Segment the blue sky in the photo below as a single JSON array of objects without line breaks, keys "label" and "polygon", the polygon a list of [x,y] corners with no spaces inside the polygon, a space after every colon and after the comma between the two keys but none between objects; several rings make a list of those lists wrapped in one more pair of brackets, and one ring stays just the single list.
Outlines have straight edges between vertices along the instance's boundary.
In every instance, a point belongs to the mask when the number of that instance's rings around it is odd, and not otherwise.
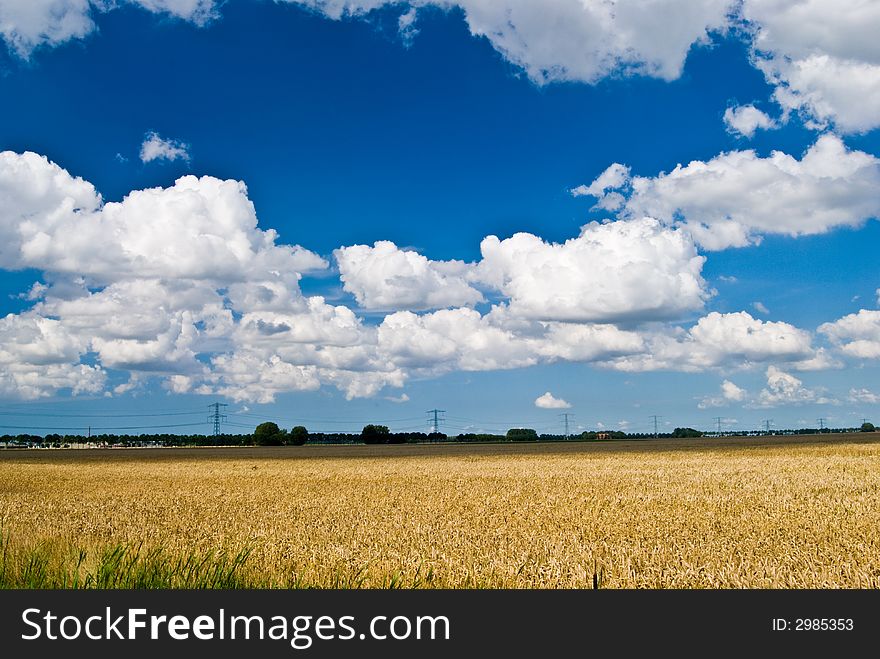
[{"label": "blue sky", "polygon": [[[339,17],[334,3],[205,2],[160,2],[155,14],[131,3],[106,13],[92,8],[83,34],[34,28],[10,1],[0,63],[0,150],[10,153],[0,169],[1,234],[11,245],[0,257],[0,337],[0,406],[8,426],[77,427],[81,424],[131,426],[202,422],[208,402],[225,401],[242,427],[264,417],[330,431],[385,421],[397,429],[424,429],[427,408],[447,409],[448,431],[502,430],[513,424],[560,432],[560,412],[572,413],[578,426],[649,430],[657,413],[665,424],[710,428],[718,416],[730,427],[750,429],[771,418],[778,427],[851,424],[876,415],[880,403],[878,289],[880,112],[867,110],[855,76],[852,96],[826,82],[859,63],[880,90],[878,54],[856,38],[866,19],[847,6],[839,39],[816,42],[756,0],[739,10],[751,23],[724,15],[681,18],[693,9],[675,2],[641,28],[636,54],[606,45],[637,28],[618,22],[596,37],[589,15],[571,45],[530,12],[511,13],[514,41],[491,36],[492,10],[473,0],[444,12],[429,2],[415,3],[417,34],[400,30],[412,7],[395,3]],[[195,227],[176,181],[187,175],[245,182],[237,194],[194,180],[206,222]],[[704,28],[679,39],[686,57],[670,56],[664,20]],[[615,162],[629,169],[617,185],[577,196]],[[158,207],[112,204],[151,187],[166,190]],[[80,209],[89,192],[70,192],[77,176],[103,197],[90,208],[70,212],[63,199]],[[271,304],[252,301],[270,279],[283,291]],[[21,237],[28,221],[46,236],[38,249]],[[545,10],[566,17],[581,5],[555,0]],[[742,108],[753,108],[772,129],[750,127]],[[45,157],[20,173],[23,152]],[[88,244],[70,246],[70,235],[88,235],[99,224]],[[253,202],[257,225],[251,226],[240,200]],[[812,18],[827,24],[826,7],[814,2]],[[494,234],[501,243],[492,255],[480,241]],[[840,64],[831,72],[806,68],[830,61]],[[245,260],[226,273],[229,253]],[[153,134],[156,158],[142,150]],[[303,246],[299,256],[283,253],[286,245]],[[548,275],[544,258],[563,266]],[[534,241],[507,241],[522,231]],[[726,11],[740,4],[706,2]],[[644,279],[621,285],[636,270]],[[175,412],[169,417],[125,416]]]}]

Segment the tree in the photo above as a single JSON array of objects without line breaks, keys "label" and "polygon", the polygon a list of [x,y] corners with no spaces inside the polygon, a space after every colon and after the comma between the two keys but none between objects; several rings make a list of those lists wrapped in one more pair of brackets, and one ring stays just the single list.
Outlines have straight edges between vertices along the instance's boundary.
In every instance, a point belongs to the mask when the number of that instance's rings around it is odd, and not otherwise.
[{"label": "tree", "polygon": [[876,430],[875,425],[869,422],[866,422],[862,424],[861,428],[861,432],[873,432]]},{"label": "tree", "polygon": [[289,443],[293,445],[300,446],[305,444],[309,437],[308,430],[303,426],[294,426],[291,430],[288,436]]},{"label": "tree", "polygon": [[390,434],[389,427],[382,425],[367,424],[362,431],[362,438],[365,444],[375,444],[386,443]]},{"label": "tree", "polygon": [[673,430],[672,437],[677,438],[690,438],[703,437],[703,432],[690,428],[686,427],[682,428],[678,427]]},{"label": "tree", "polygon": [[275,422],[265,422],[258,425],[253,433],[254,444],[258,446],[278,446],[283,444],[284,434]]},{"label": "tree", "polygon": [[527,428],[510,428],[506,434],[506,438],[511,441],[529,441],[538,440],[537,432],[533,429]]}]

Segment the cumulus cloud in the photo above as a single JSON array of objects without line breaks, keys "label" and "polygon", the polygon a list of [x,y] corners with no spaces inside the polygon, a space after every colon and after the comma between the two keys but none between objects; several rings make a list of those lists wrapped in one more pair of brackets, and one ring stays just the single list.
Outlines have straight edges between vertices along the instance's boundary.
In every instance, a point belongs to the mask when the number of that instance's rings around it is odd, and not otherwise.
[{"label": "cumulus cloud", "polygon": [[[712,31],[727,29],[734,0],[657,0],[648,4],[634,0],[545,0],[539,3],[512,0],[385,0],[280,0],[317,11],[332,19],[364,15],[383,7],[402,7],[398,26],[405,42],[415,37],[418,11],[427,8],[460,9],[472,35],[486,39],[507,60],[522,68],[531,79],[540,84],[558,81],[594,82],[618,73],[645,75],[667,80],[679,78],[689,51],[694,45],[709,42]],[[87,35],[95,29],[92,16],[97,11],[108,11],[123,2],[204,25],[219,12],[216,0],[121,0],[112,3],[101,0],[6,0],[0,9],[0,33],[11,48],[25,58],[39,45],[55,45]]]},{"label": "cumulus cloud", "polygon": [[563,399],[554,397],[549,391],[535,399],[534,403],[536,407],[544,409],[570,409],[572,405]]},{"label": "cumulus cloud", "polygon": [[778,124],[768,115],[753,105],[749,105],[728,107],[723,115],[723,119],[728,131],[735,134],[748,138],[752,138],[758,129],[770,130],[778,127]]},{"label": "cumulus cloud", "polygon": [[600,207],[610,210],[614,210],[618,207],[618,203],[623,201],[622,195],[613,193],[609,195],[606,194],[608,190],[615,190],[623,187],[630,181],[630,168],[618,163],[614,163],[605,170],[589,185],[580,185],[570,191],[574,197],[585,196],[592,196],[600,199]]},{"label": "cumulus cloud", "polygon": [[817,356],[817,352],[812,345],[812,338],[809,333],[784,322],[767,322],[756,319],[746,312],[724,314],[711,312],[686,331],[682,329],[672,333],[664,331],[646,334],[647,349],[641,354],[626,355],[610,362],[606,365],[617,370],[632,371],[671,370],[698,371],[735,363],[743,366],[770,361],[797,363]]},{"label": "cumulus cloud", "polygon": [[635,176],[629,179],[619,191],[604,194],[626,194],[626,200],[620,213],[622,217],[654,217],[669,225],[685,227],[705,249],[717,250],[754,244],[765,234],[781,234],[795,236],[820,234],[841,226],[857,226],[880,215],[880,159],[862,151],[851,150],[835,135],[823,135],[806,152],[800,160],[777,150],[764,159],[751,150],[725,152],[708,161],[694,161],[654,177]]},{"label": "cumulus cloud", "polygon": [[90,34],[96,28],[92,17],[95,12],[109,10],[123,3],[135,5],[152,12],[164,14],[203,25],[216,15],[215,0],[119,0],[113,3],[102,0],[4,0],[0,5],[0,34],[11,50],[23,58],[29,57],[33,50],[41,45],[56,46],[72,39],[80,39]]},{"label": "cumulus cloud", "polygon": [[[522,68],[531,79],[541,84],[556,81],[581,81],[591,83],[618,72],[635,73],[671,80],[679,77],[691,45],[708,42],[710,32],[724,28],[728,23],[732,0],[659,0],[648,4],[634,0],[544,0],[538,3],[515,0],[412,0],[403,4],[416,9],[432,7],[461,9],[471,34],[485,38],[508,60]],[[377,8],[402,4],[396,0],[284,0],[315,9],[336,20],[344,16],[362,16]]]},{"label": "cumulus cloud", "polygon": [[861,359],[880,359],[880,311],[862,309],[858,313],[848,315],[836,321],[823,324],[817,330],[827,336],[838,349],[846,355]]},{"label": "cumulus cloud", "polygon": [[[785,323],[764,323],[746,314],[709,314],[688,328],[666,324],[671,315],[700,310],[708,293],[700,274],[703,261],[686,232],[646,219],[587,225],[578,237],[557,245],[528,234],[483,240],[481,260],[475,264],[434,261],[386,242],[339,249],[336,255],[343,281],[363,305],[436,309],[422,314],[403,308],[367,324],[351,308],[301,293],[298,281],[303,274],[328,267],[326,261],[302,247],[278,244],[275,231],[260,228],[243,182],[184,176],[169,187],[133,191],[120,202],[106,202],[92,185],[34,153],[0,152],[0,268],[36,268],[44,274],[26,297],[33,306],[0,322],[0,393],[33,398],[62,391],[97,392],[104,388],[108,369],[130,376],[115,392],[124,395],[154,376],[172,392],[220,395],[239,401],[269,402],[282,392],[336,387],[350,398],[376,395],[386,387],[401,387],[412,377],[432,377],[446,372],[509,369],[561,361],[580,362],[624,370],[672,369],[690,371],[784,362],[790,368],[823,368],[824,353],[812,347],[810,334]],[[481,301],[483,289],[500,298],[486,311],[459,305]]]},{"label": "cumulus cloud", "polygon": [[42,44],[57,45],[71,39],[84,37],[94,29],[94,24],[90,16],[91,5],[89,0],[8,0],[0,5],[0,33],[9,47],[21,57],[27,57],[35,47]]},{"label": "cumulus cloud", "polygon": [[477,310],[465,308],[442,310],[420,315],[410,312],[399,312],[386,316],[378,328],[378,352],[380,359],[421,375],[434,375],[454,370],[475,371],[509,369],[562,361],[591,363],[645,349],[644,341],[637,332],[622,330],[612,325],[576,324],[530,321],[512,318],[506,308],[494,307],[489,313],[481,314]]},{"label": "cumulus cloud", "polygon": [[407,368],[438,372],[456,369],[471,371],[517,368],[538,364],[540,358],[530,346],[528,340],[520,337],[512,330],[497,325],[489,318],[472,309],[458,308],[419,315],[406,311],[398,312],[385,317],[378,329],[378,345],[381,353],[393,357],[394,362]]},{"label": "cumulus cloud", "polygon": [[751,24],[755,62],[770,83],[776,86],[774,97],[786,111],[800,111],[811,121],[821,124],[830,123],[843,132],[863,132],[880,126],[880,50],[876,36],[880,27],[880,5],[866,0],[840,0],[832,3],[821,0],[805,0],[781,2],[777,0],[743,0],[742,15]]},{"label": "cumulus cloud", "polygon": [[[880,56],[876,36],[880,23],[880,11],[875,3],[859,0],[842,0],[832,3],[822,0],[657,0],[647,3],[636,0],[545,0],[539,3],[510,0],[278,0],[316,11],[329,18],[362,17],[379,8],[399,8],[398,27],[405,44],[415,36],[418,13],[426,8],[459,9],[472,35],[486,39],[503,57],[520,68],[539,85],[563,80],[591,83],[620,74],[638,74],[672,81],[680,76],[688,53],[696,45],[710,42],[711,34],[743,23],[753,51],[753,62],[775,88],[774,97],[786,113],[801,112],[811,125],[832,124],[843,132],[864,132],[880,125]],[[220,4],[214,0],[5,0],[0,7],[0,34],[12,51],[25,58],[40,45],[52,46],[89,35],[95,28],[92,15],[127,3],[202,25],[218,14]],[[729,110],[728,125],[747,136],[758,128],[769,127],[767,116],[747,107]]]},{"label": "cumulus cloud", "polygon": [[734,383],[726,379],[721,386],[723,397],[727,400],[738,402],[745,399],[747,391],[739,387]]},{"label": "cumulus cloud", "polygon": [[160,160],[174,161],[179,159],[189,162],[190,158],[190,149],[189,145],[179,140],[162,138],[158,133],[152,131],[147,133],[141,146],[139,156],[142,162],[145,163]]},{"label": "cumulus cloud", "polygon": [[724,380],[721,385],[721,396],[708,396],[699,401],[698,408],[703,409],[721,407],[737,402],[742,402],[746,399],[748,392],[734,383],[728,380]]},{"label": "cumulus cloud", "polygon": [[638,322],[679,317],[684,312],[700,309],[709,294],[701,274],[704,259],[686,233],[670,229],[653,220],[647,219],[603,224],[594,223],[584,226],[579,236],[562,244],[548,243],[534,234],[520,233],[503,240],[491,235],[481,242],[481,260],[474,265],[458,261],[433,261],[415,252],[401,249],[389,241],[338,248],[334,253],[345,290],[353,294],[361,307],[368,309],[421,310],[474,305],[485,300],[481,289],[503,297],[510,317],[533,320],[587,323]]},{"label": "cumulus cloud", "polygon": [[[325,260],[298,246],[277,245],[275,232],[259,230],[255,213],[242,182],[184,176],[171,187],[134,191],[122,201],[105,203],[92,185],[36,154],[4,152],[0,154],[0,267],[7,269],[35,268],[46,272],[46,283],[32,289],[35,306],[26,314],[6,319],[5,359],[10,363],[3,390],[33,398],[68,386],[75,391],[90,391],[103,383],[103,367],[192,378],[201,377],[207,368],[200,354],[238,351],[237,334],[246,332],[234,318],[233,311],[250,323],[252,314],[269,309],[298,312],[296,331],[307,332],[313,315],[320,318],[312,323],[334,328],[322,300],[303,297],[297,284],[301,273],[327,267]],[[57,361],[35,360],[33,350],[55,346]],[[99,368],[83,362],[87,355],[95,355]],[[51,371],[40,388],[39,369]]]},{"label": "cumulus cloud", "polygon": [[207,177],[182,176],[172,187],[133,191],[122,202],[104,202],[91,184],[33,153],[16,154],[8,151],[0,153],[0,267],[8,269],[33,268],[54,272],[87,275],[99,282],[111,282],[123,277],[171,277],[231,282],[252,280],[257,274],[270,272],[289,273],[295,285],[297,273],[327,267],[326,261],[301,247],[275,245],[277,233],[258,229],[256,214],[244,183]]},{"label": "cumulus cloud", "polygon": [[377,241],[373,246],[357,245],[339,248],[334,253],[339,269],[344,290],[353,294],[361,307],[368,309],[412,309],[416,310],[471,305],[483,301],[483,295],[466,281],[471,267],[460,261],[430,261],[425,257],[411,250],[402,250],[390,241]]},{"label": "cumulus cloud", "polygon": [[824,404],[834,403],[835,401],[826,397],[819,391],[804,387],[801,380],[771,364],[766,371],[767,387],[762,389],[754,405],[756,407],[775,407],[787,405],[797,405],[809,403]]},{"label": "cumulus cloud", "polygon": [[583,227],[580,235],[561,244],[549,243],[532,234],[520,233],[503,240],[491,235],[481,242],[482,261],[477,266],[477,278],[507,296],[511,314],[529,319],[587,322],[611,322],[675,318],[688,311],[701,308],[708,294],[701,272],[705,258],[697,254],[695,245],[686,233],[664,227],[657,221],[648,218],[606,224],[592,223]]},{"label": "cumulus cloud", "polygon": [[81,393],[94,393],[102,390],[107,376],[102,368],[79,363],[79,358],[85,347],[85,339],[70,332],[60,321],[29,312],[21,315],[10,314],[0,320],[0,394],[28,399],[51,395],[61,390],[68,389],[75,395]]},{"label": "cumulus cloud", "polygon": [[[386,386],[401,387],[411,373],[512,368],[561,359],[585,361],[610,358],[645,347],[639,334],[606,324],[565,324],[524,319],[502,304],[486,315],[462,306],[421,315],[403,311],[386,316],[378,326],[365,325],[349,307],[328,305],[322,297],[304,297],[297,284],[302,273],[327,267],[322,258],[300,247],[277,244],[275,232],[258,228],[255,211],[242,182],[184,176],[171,187],[133,191],[120,202],[105,202],[92,185],[38,155],[0,153],[0,236],[0,267],[42,269],[46,283],[33,288],[32,322],[69,339],[53,364],[54,382],[39,392],[55,391],[64,382],[78,388],[96,386],[105,368],[163,378],[170,391],[225,395],[236,400],[268,401],[284,390],[312,390],[325,384],[340,388],[349,397],[373,395]],[[382,243],[337,252],[343,277],[365,304],[386,304],[389,285],[396,304],[455,305],[483,299],[463,278],[477,268],[457,263],[438,263]],[[37,365],[28,353],[40,343],[21,328],[6,341],[6,362]],[[5,389],[20,385],[20,395],[41,395],[23,375]],[[94,376],[63,380],[61,372],[77,373],[81,366]],[[375,281],[358,273],[358,259],[365,259]],[[575,263],[568,276],[579,275]]]},{"label": "cumulus cloud", "polygon": [[878,394],[865,388],[850,388],[848,395],[848,402],[857,404],[859,403],[876,404],[880,404],[880,394]]}]

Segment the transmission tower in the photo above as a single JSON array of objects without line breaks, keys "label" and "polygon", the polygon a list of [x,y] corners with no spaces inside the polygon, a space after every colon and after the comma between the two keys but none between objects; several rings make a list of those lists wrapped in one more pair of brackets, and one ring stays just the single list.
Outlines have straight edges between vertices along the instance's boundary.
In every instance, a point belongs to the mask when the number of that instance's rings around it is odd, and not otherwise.
[{"label": "transmission tower", "polygon": [[227,415],[221,413],[221,408],[229,406],[226,404],[216,402],[207,406],[211,411],[208,417],[208,422],[213,424],[213,434],[215,437],[221,435],[221,422],[226,421],[227,419]]},{"label": "transmission tower", "polygon": [[717,426],[717,435],[721,437],[722,431],[722,425],[723,417],[718,416],[720,417],[715,417],[714,420],[716,422]]},{"label": "transmission tower", "polygon": [[658,438],[658,420],[663,417],[657,415],[653,415],[649,418],[653,419],[654,433],[654,439]]},{"label": "transmission tower", "polygon": [[426,412],[426,414],[430,415],[428,422],[432,429],[431,433],[439,433],[440,423],[446,420],[439,416],[445,412],[445,410],[434,409]]},{"label": "transmission tower", "polygon": [[563,417],[564,425],[564,437],[567,441],[570,437],[570,417],[573,418],[575,414],[569,413],[561,413],[559,416]]},{"label": "transmission tower", "polygon": [[825,425],[826,419],[821,417],[817,419],[817,422],[819,426],[820,431],[825,429]]},{"label": "transmission tower", "polygon": [[761,422],[763,423],[765,434],[769,435],[770,433],[770,428],[773,423],[774,423],[772,419],[766,419]]}]

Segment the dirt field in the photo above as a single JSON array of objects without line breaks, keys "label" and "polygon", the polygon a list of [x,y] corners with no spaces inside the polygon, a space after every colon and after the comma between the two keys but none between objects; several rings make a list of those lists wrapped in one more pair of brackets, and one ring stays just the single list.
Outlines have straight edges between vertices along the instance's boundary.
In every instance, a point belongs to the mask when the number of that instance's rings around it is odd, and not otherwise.
[{"label": "dirt field", "polygon": [[249,550],[248,573],[262,582],[280,586],[347,587],[677,587],[880,587],[880,433],[872,434],[587,443],[301,447],[207,449],[0,450],[0,516],[9,551],[22,553],[38,547],[62,562],[81,550],[92,557],[116,545],[160,548],[170,556],[196,552]]}]

